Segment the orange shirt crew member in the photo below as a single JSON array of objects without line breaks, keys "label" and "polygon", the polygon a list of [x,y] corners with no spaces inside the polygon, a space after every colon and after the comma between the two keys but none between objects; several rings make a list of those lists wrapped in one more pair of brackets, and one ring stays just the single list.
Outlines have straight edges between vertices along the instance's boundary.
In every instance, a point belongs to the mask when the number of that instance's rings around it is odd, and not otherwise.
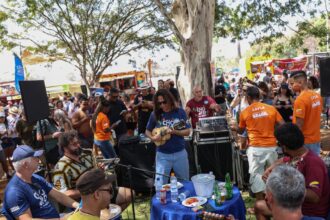
[{"label": "orange shirt crew member", "polygon": [[300,92],[300,94],[296,99],[294,104],[293,121],[301,130],[304,136],[305,142],[304,146],[312,151],[318,155],[320,154],[320,144],[321,136],[320,132],[321,120],[322,107],[323,105],[321,96],[317,93],[309,89],[308,90],[307,78],[307,74],[303,71],[292,72],[291,78],[292,77],[294,81],[293,89],[297,92]]},{"label": "orange shirt crew member", "polygon": [[273,163],[278,157],[276,150],[276,139],[274,135],[275,125],[284,123],[280,113],[272,106],[260,102],[260,96],[259,89],[255,87],[249,87],[247,90],[247,99],[250,105],[246,109],[241,112],[240,117],[238,133],[242,133],[246,129],[248,134],[249,144],[247,152],[249,167],[251,189],[256,195],[257,200],[263,199],[263,192],[265,189],[265,184],[262,178],[265,168]]},{"label": "orange shirt crew member", "polygon": [[108,111],[109,113],[110,107],[110,103],[102,96],[100,96],[100,101],[93,115],[92,122],[92,127],[94,134],[94,144],[99,147],[103,155],[106,159],[117,157],[113,147],[110,142],[110,138],[111,132],[110,122],[107,116]]}]

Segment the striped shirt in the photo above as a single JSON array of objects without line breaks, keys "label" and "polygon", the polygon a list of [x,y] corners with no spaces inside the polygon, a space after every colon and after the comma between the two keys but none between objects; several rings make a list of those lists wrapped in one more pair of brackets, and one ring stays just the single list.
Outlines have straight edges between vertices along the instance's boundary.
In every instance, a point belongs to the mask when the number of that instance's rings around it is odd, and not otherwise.
[{"label": "striped shirt", "polygon": [[92,155],[82,153],[80,157],[80,162],[78,162],[64,155],[57,163],[55,166],[53,176],[53,183],[55,188],[60,191],[63,192],[68,191],[66,190],[76,189],[76,183],[79,177],[85,172],[93,168],[93,162]]}]

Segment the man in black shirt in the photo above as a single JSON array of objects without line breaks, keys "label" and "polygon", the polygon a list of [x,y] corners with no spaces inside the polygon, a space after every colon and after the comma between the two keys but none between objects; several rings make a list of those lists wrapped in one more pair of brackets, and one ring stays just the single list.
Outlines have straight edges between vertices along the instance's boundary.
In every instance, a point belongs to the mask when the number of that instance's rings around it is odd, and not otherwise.
[{"label": "man in black shirt", "polygon": [[221,108],[222,113],[225,113],[227,108],[226,107],[226,96],[227,94],[226,89],[224,85],[224,81],[223,78],[220,78],[218,81],[217,85],[215,87],[215,94],[214,98],[217,104],[219,104]]},{"label": "man in black shirt", "polygon": [[123,117],[127,109],[125,105],[119,98],[119,90],[115,88],[111,88],[110,93],[108,97],[108,99],[110,103],[110,109],[107,115],[110,121],[110,124],[111,128],[115,130],[117,140],[119,141],[121,136],[125,134],[126,134],[127,130],[126,124]]},{"label": "man in black shirt", "polygon": [[142,86],[138,89],[140,90],[140,94],[137,95],[134,100],[134,107],[133,105],[134,110],[138,109],[138,133],[141,134],[141,133],[144,134],[146,129],[146,126],[148,122],[150,115],[153,110],[153,97],[148,91],[148,86]]},{"label": "man in black shirt", "polygon": [[168,89],[173,96],[178,105],[182,106],[182,105],[179,92],[174,86],[174,81],[169,79],[165,82],[165,88]]}]

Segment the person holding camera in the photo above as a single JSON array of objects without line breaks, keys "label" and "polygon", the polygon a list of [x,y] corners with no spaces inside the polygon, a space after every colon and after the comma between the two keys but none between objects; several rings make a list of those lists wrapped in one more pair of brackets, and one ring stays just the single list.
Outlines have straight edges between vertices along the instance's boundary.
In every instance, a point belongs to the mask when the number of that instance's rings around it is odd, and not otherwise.
[{"label": "person holding camera", "polygon": [[139,88],[140,92],[141,93],[137,95],[134,100],[134,104],[133,109],[138,110],[138,133],[140,134],[144,134],[146,129],[146,128],[150,115],[153,110],[153,105],[152,100],[153,102],[153,96],[149,94],[148,89],[149,87],[146,85],[144,85]]}]

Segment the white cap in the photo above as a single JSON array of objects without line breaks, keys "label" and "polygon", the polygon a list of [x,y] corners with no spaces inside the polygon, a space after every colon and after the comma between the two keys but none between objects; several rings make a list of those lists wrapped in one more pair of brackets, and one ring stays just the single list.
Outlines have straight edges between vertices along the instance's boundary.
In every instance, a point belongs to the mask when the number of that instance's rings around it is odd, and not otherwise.
[{"label": "white cap", "polygon": [[1,111],[0,113],[0,117],[5,117],[5,113]]}]

